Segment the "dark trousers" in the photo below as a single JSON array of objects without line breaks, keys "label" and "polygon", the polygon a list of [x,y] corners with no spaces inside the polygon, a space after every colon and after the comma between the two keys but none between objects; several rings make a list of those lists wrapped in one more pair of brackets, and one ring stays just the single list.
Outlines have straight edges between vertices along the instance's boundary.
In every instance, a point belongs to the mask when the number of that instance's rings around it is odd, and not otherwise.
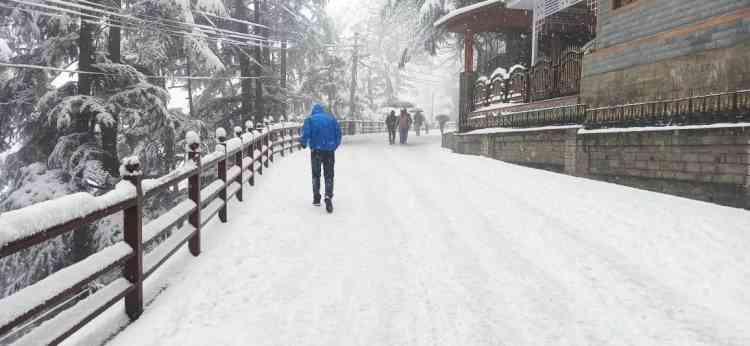
[{"label": "dark trousers", "polygon": [[389,143],[391,144],[395,144],[396,136],[396,127],[390,127],[388,128],[389,136]]},{"label": "dark trousers", "polygon": [[311,153],[313,190],[314,198],[319,199],[321,195],[320,192],[321,184],[320,180],[321,176],[321,168],[322,166],[325,184],[325,198],[333,198],[334,174],[335,156],[335,152],[333,151],[312,150]]},{"label": "dark trousers", "polygon": [[401,144],[405,144],[407,143],[409,130],[408,128],[400,128],[400,142]]}]

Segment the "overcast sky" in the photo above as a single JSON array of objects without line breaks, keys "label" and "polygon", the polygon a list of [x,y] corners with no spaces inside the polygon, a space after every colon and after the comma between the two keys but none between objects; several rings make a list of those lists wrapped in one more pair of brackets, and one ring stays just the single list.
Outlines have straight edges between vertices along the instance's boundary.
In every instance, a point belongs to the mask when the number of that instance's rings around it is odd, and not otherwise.
[{"label": "overcast sky", "polygon": [[[407,69],[409,75],[431,80],[438,80],[442,82],[438,84],[430,83],[400,95],[402,99],[414,102],[426,111],[428,117],[432,116],[433,100],[436,114],[443,113],[454,114],[456,107],[451,101],[454,91],[446,87],[457,83],[458,71],[461,67],[453,61],[435,66],[435,61],[446,61],[446,56],[441,57],[427,58],[421,61],[417,60],[412,62]],[[351,26],[364,19],[375,11],[383,4],[384,0],[331,0],[328,5],[327,12],[334,20],[342,35],[339,37],[352,37]]]},{"label": "overcast sky", "polygon": [[349,27],[354,24],[366,18],[367,15],[383,1],[381,0],[331,0],[328,5],[327,10],[328,12],[334,19],[338,28],[342,30],[343,36],[349,36]]}]

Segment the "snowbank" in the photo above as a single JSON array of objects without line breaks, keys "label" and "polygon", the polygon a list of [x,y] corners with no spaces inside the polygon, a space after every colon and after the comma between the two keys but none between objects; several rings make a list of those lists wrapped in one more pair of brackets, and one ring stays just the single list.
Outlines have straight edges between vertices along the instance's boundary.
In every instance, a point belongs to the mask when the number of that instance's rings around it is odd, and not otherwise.
[{"label": "snowbank", "polygon": [[583,127],[580,125],[565,125],[561,126],[551,126],[528,128],[491,128],[476,130],[457,135],[467,135],[490,134],[505,133],[524,132],[547,131],[555,130],[576,129],[580,129]]},{"label": "snowbank", "polygon": [[739,128],[750,127],[750,123],[717,123],[719,124],[699,125],[691,125],[669,126],[636,127],[618,128],[595,129],[589,130],[583,129],[578,132],[580,134],[590,134],[613,133],[638,132],[664,131],[687,130],[713,129],[730,128]]}]

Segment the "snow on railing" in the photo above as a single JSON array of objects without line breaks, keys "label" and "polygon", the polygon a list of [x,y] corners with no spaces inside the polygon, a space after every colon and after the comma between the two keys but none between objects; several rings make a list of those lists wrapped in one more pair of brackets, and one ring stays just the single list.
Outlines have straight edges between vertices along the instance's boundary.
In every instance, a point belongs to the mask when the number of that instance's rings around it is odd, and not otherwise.
[{"label": "snow on railing", "polygon": [[[255,173],[262,174],[277,154],[283,156],[297,148],[302,125],[295,123],[263,124],[260,128],[248,120],[244,128],[234,127],[231,139],[225,129],[216,129],[218,143],[214,151],[202,157],[200,135],[191,131],[186,134],[185,142],[188,159],[184,165],[159,178],[144,180],[141,174],[141,163],[134,157],[124,159],[120,168],[123,179],[114,190],[101,196],[79,193],[32,205],[21,209],[0,214],[0,259],[80,228],[85,225],[120,212],[123,218],[123,240],[90,256],[82,261],[62,269],[37,283],[0,300],[0,338],[27,333],[17,340],[20,344],[59,343],[111,306],[124,300],[125,310],[131,320],[137,319],[143,311],[143,280],[152,274],[182,246],[187,244],[192,255],[197,256],[201,253],[201,230],[217,214],[221,222],[228,222],[227,203],[233,197],[242,202],[244,184],[255,185]],[[178,186],[186,180],[188,198],[144,226],[143,206],[146,199],[173,186]],[[385,132],[384,122],[351,120],[340,122],[344,135]],[[77,298],[92,283],[119,267],[123,268],[123,278],[115,279],[93,294],[82,299]],[[28,334],[26,328],[41,315],[53,315],[52,311],[74,300],[76,305],[65,306],[59,314],[38,319],[44,321]],[[212,182],[201,182],[201,176],[214,169],[218,177]],[[144,245],[152,246],[158,238],[163,240],[147,252]]]},{"label": "snow on railing", "polygon": [[[256,129],[248,122],[244,131],[238,127],[233,129],[233,138],[227,139],[227,131],[221,129],[216,132],[219,144],[214,152],[202,157],[200,137],[194,132],[188,132],[185,139],[189,160],[181,167],[160,178],[144,180],[141,174],[141,163],[134,157],[124,159],[120,168],[123,179],[113,190],[101,196],[78,193],[0,214],[0,255],[1,259],[122,211],[124,240],[100,251],[77,263],[62,269],[37,283],[0,300],[0,338],[13,334],[23,334],[32,320],[61,306],[80,294],[90,284],[118,267],[123,267],[123,278],[114,281],[55,316],[45,316],[44,321],[30,333],[20,337],[19,343],[37,343],[42,336],[45,343],[59,343],[110,306],[124,299],[126,314],[134,320],[143,312],[142,282],[182,246],[187,243],[191,253],[197,257],[201,252],[200,240],[202,227],[217,214],[222,222],[227,222],[227,201],[234,197],[242,201],[244,183],[254,184],[255,171],[261,174],[277,154],[284,155],[298,147],[300,125],[288,123],[272,125],[260,130]],[[143,226],[143,207],[145,199],[180,183],[187,179],[188,199]],[[146,254],[144,247],[184,222],[189,221]],[[204,187],[199,177],[210,170],[217,170],[218,178]]]}]

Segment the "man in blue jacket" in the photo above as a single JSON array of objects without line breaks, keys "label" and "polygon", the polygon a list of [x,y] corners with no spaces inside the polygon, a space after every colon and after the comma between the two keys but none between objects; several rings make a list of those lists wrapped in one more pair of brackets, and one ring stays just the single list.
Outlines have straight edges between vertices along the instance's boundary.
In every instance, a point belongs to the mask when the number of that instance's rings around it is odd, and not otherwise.
[{"label": "man in blue jacket", "polygon": [[335,160],[335,151],[340,145],[342,136],[341,129],[335,117],[325,111],[322,105],[315,104],[309,117],[305,119],[300,140],[303,149],[309,147],[311,151],[312,172],[313,182],[313,205],[320,206],[321,198],[320,189],[321,165],[324,173],[325,187],[325,203],[327,212],[332,214],[333,210],[332,200],[333,196],[334,170]]}]

